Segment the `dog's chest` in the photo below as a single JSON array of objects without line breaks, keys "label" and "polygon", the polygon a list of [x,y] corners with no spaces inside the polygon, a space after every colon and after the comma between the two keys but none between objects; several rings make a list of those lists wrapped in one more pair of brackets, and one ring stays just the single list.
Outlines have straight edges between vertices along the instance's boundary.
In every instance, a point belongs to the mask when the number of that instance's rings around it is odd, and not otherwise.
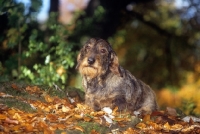
[{"label": "dog's chest", "polygon": [[125,94],[121,92],[125,91],[122,89],[126,88],[126,84],[124,82],[123,78],[113,74],[111,74],[107,76],[105,80],[101,81],[96,80],[98,81],[92,83],[82,82],[86,85],[84,86],[85,88],[86,94],[93,94],[93,96],[105,96],[105,97],[107,96],[111,96],[122,93],[123,94]]}]

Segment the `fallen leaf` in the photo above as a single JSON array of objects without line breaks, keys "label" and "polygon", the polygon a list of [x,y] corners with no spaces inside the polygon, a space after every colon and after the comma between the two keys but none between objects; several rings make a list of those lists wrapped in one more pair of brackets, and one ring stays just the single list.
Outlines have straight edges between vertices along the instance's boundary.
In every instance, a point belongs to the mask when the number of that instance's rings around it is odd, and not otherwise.
[{"label": "fallen leaf", "polygon": [[17,85],[15,84],[11,84],[11,86],[13,89],[18,90],[19,89]]},{"label": "fallen leaf", "polygon": [[152,122],[149,123],[149,124],[153,129],[157,131],[162,129],[162,127],[156,123]]},{"label": "fallen leaf", "polygon": [[73,116],[77,119],[82,119],[83,117],[83,115],[74,114],[76,115]]},{"label": "fallen leaf", "polygon": [[148,114],[143,117],[143,122],[147,122],[150,121],[150,115]]},{"label": "fallen leaf", "polygon": [[105,107],[101,110],[108,114],[111,114],[112,113],[112,109],[109,107]]},{"label": "fallen leaf", "polygon": [[182,120],[186,122],[189,122],[191,118],[193,121],[194,122],[200,122],[200,118],[199,118],[192,116],[187,116],[182,119]]},{"label": "fallen leaf", "polygon": [[113,120],[120,122],[121,121],[127,121],[127,118],[113,118]]},{"label": "fallen leaf", "polygon": [[143,123],[138,123],[136,126],[136,128],[143,129],[147,126]]},{"label": "fallen leaf", "polygon": [[25,127],[25,129],[28,133],[29,132],[33,131],[33,126],[31,124],[27,124]]},{"label": "fallen leaf", "polygon": [[101,134],[96,131],[97,130],[92,129],[94,130],[91,130],[90,134]]},{"label": "fallen leaf", "polygon": [[168,114],[169,115],[173,116],[177,116],[177,114],[176,109],[169,107],[167,107],[166,110]]},{"label": "fallen leaf", "polygon": [[110,124],[114,123],[113,122],[112,119],[105,115],[103,115],[103,116],[107,123],[108,122]]},{"label": "fallen leaf", "polygon": [[48,95],[44,95],[45,100],[48,102],[53,102],[55,100],[53,98]]},{"label": "fallen leaf", "polygon": [[129,127],[126,131],[123,132],[123,134],[137,134],[137,133],[134,129]]},{"label": "fallen leaf", "polygon": [[84,129],[80,126],[74,126],[75,129],[80,131],[83,132],[84,132]]},{"label": "fallen leaf", "polygon": [[180,130],[184,127],[183,126],[179,124],[174,124],[176,125],[172,125],[170,129],[171,130],[179,131]]},{"label": "fallen leaf", "polygon": [[85,119],[83,120],[87,122],[91,121],[91,118],[87,116],[82,119]]},{"label": "fallen leaf", "polygon": [[62,112],[69,112],[70,110],[70,108],[66,106],[63,105],[62,108]]},{"label": "fallen leaf", "polygon": [[169,131],[170,130],[170,126],[168,122],[164,124],[163,127],[164,130]]},{"label": "fallen leaf", "polygon": [[12,98],[14,96],[7,94],[6,94],[2,92],[0,92],[0,97],[6,98],[7,97],[8,97]]},{"label": "fallen leaf", "polygon": [[19,124],[18,120],[14,120],[9,118],[7,118],[3,121],[10,124]]},{"label": "fallen leaf", "polygon": [[0,114],[0,120],[8,118],[7,117],[7,116],[3,114]]}]

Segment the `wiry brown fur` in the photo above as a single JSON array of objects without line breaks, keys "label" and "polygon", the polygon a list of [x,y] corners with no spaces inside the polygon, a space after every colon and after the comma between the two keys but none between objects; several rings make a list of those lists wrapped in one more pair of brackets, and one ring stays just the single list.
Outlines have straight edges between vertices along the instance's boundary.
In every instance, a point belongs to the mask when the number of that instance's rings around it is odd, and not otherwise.
[{"label": "wiry brown fur", "polygon": [[120,110],[139,111],[145,113],[150,113],[158,108],[155,95],[149,86],[137,79],[128,71],[123,68],[119,65],[118,59],[115,53],[112,49],[110,44],[106,41],[102,39],[96,39],[92,38],[84,45],[79,54],[77,58],[77,68],[82,76],[83,80],[82,81],[83,86],[85,90],[85,103],[93,108],[93,109],[98,110],[102,109],[104,107],[109,107],[113,108],[117,106]]}]

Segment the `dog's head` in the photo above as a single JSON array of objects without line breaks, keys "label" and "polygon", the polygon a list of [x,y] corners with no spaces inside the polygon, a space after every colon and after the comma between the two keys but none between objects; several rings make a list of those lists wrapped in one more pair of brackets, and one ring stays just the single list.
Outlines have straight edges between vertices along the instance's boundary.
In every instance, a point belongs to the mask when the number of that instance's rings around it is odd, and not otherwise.
[{"label": "dog's head", "polygon": [[91,38],[91,39],[86,42],[86,43],[80,51],[77,58],[77,64],[76,69],[78,69],[81,74],[90,78],[94,78],[98,76],[101,76],[109,72],[112,72],[116,74],[121,76],[121,74],[119,66],[118,58],[115,53],[112,49],[110,44],[106,41],[102,39]]}]

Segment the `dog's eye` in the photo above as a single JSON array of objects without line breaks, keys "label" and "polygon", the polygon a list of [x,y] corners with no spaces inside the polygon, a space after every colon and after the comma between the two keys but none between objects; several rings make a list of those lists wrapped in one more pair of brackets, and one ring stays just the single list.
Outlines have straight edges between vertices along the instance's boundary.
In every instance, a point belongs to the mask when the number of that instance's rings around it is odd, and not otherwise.
[{"label": "dog's eye", "polygon": [[101,53],[105,53],[107,51],[105,49],[101,49]]}]

